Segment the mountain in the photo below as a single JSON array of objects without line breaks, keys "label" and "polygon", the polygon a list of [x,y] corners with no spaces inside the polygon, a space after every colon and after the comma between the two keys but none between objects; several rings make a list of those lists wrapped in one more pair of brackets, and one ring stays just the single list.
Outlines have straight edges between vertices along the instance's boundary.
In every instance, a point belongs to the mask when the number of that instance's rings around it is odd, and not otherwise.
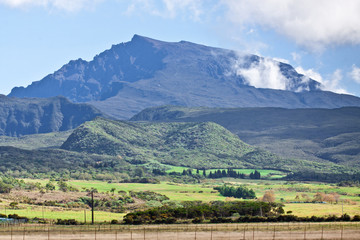
[{"label": "mountain", "polygon": [[285,158],[290,158],[305,159],[320,162],[330,162],[344,165],[352,167],[360,167],[360,107],[346,107],[334,109],[294,109],[272,108],[206,108],[204,107],[192,108],[173,106],[164,106],[146,109],[130,119],[134,121],[175,122],[204,122],[211,121],[221,125],[240,137],[244,141],[249,144],[262,148]]},{"label": "mountain", "polygon": [[7,97],[2,95],[0,98],[0,135],[11,136],[19,136],[31,134],[44,133],[62,131],[73,129],[77,127],[84,122],[91,120],[98,116],[106,116],[93,106],[86,104],[75,104],[63,97],[54,97],[46,99],[42,98],[21,98]]},{"label": "mountain", "polygon": [[64,143],[61,148],[68,151],[74,151],[82,153],[116,156],[121,159],[134,164],[139,164],[153,162],[196,168],[248,168],[271,169],[289,170],[310,169],[320,169],[324,171],[327,169],[344,169],[335,164],[312,163],[306,160],[302,161],[291,159],[283,159],[271,153],[249,145],[241,141],[238,137],[219,125],[211,122],[193,123],[164,123],[134,122],[114,121],[100,118],[84,123],[74,131]]},{"label": "mountain", "polygon": [[[184,41],[174,43],[160,41],[137,35],[133,35],[132,41],[115,45],[96,56],[90,62],[80,59],[71,61],[55,72],[26,87],[14,87],[8,96],[23,97],[39,97],[44,98],[61,95],[75,102],[86,102],[90,103],[105,113],[119,119],[127,119],[147,107],[165,105],[223,107],[267,107],[304,108],[314,107],[321,108],[333,108],[345,106],[360,106],[360,98],[348,95],[337,94],[320,90],[320,83],[299,74],[288,64],[250,54],[243,54],[230,50],[210,47]],[[272,75],[280,81],[279,86],[267,85],[281,90],[258,88],[252,86],[249,77],[253,73],[259,77],[258,81],[268,81]]]}]

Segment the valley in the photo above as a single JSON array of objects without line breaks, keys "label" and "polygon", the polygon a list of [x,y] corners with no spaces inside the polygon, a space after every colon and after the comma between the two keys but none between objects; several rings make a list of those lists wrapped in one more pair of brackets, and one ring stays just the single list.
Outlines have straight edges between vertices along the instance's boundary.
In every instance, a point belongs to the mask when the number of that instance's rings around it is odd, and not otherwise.
[{"label": "valley", "polygon": [[[358,186],[340,186],[336,184],[288,182],[286,181],[238,179],[222,178],[223,179],[209,180],[204,179],[199,183],[184,183],[162,182],[155,184],[131,183],[111,183],[99,181],[70,180],[66,182],[79,191],[61,192],[57,185],[55,190],[41,193],[40,189],[26,190],[15,190],[8,194],[2,193],[0,197],[1,201],[0,208],[2,214],[16,214],[30,218],[47,219],[53,221],[57,219],[74,219],[80,222],[84,222],[84,211],[86,211],[87,222],[90,222],[90,207],[82,202],[80,198],[89,196],[85,189],[95,188],[99,192],[94,198],[99,200],[110,199],[118,201],[126,196],[131,197],[135,202],[123,203],[115,208],[110,205],[105,208],[99,205],[95,209],[95,219],[97,223],[108,222],[114,219],[120,221],[127,211],[139,210],[168,205],[177,205],[181,206],[182,202],[191,201],[211,202],[218,201],[236,201],[236,198],[223,197],[213,187],[225,184],[235,186],[245,186],[254,190],[258,198],[262,197],[268,189],[274,191],[275,202],[283,204],[285,213],[301,217],[313,216],[322,217],[331,215],[340,216],[345,213],[351,216],[357,215],[360,210],[360,191]],[[141,192],[145,190],[160,195],[156,197],[143,198],[130,192]],[[44,188],[50,180],[24,179],[27,183],[36,183]],[[321,202],[317,193],[331,194]],[[15,208],[10,207],[10,203],[15,201],[19,203]],[[167,200],[158,197],[166,195]]]},{"label": "valley", "polygon": [[[295,232],[306,235],[307,227],[314,229],[314,237],[320,231],[333,233],[335,225],[341,222],[341,238],[346,225],[355,236],[357,224],[360,220],[360,161],[360,98],[347,94],[340,94],[323,90],[322,83],[298,73],[290,64],[260,56],[187,42],[166,42],[141,36],[135,34],[131,41],[114,45],[89,61],[79,59],[71,61],[52,73],[26,87],[15,87],[8,96],[0,95],[0,215],[6,225],[12,219],[31,222],[24,225],[23,238],[26,234],[25,227],[36,238],[38,233],[30,227],[38,225],[45,228],[56,230],[58,225],[81,225],[75,231],[84,232],[84,236],[94,234],[104,226],[103,238],[116,229],[123,234],[139,234],[133,225],[142,225],[145,240],[145,224],[154,235],[153,229],[169,224],[170,233],[174,231],[173,226],[186,226],[183,235],[193,231],[203,228],[201,234],[207,236],[214,226],[230,235],[232,230],[238,238],[241,225],[244,240],[247,233],[255,237],[255,227],[263,237],[271,231],[274,240],[277,226],[282,234],[292,234],[290,224],[296,228],[295,222],[299,223]],[[248,73],[262,68],[265,64],[276,72],[286,84],[277,89],[259,88],[251,85],[248,80]],[[91,207],[95,208],[94,229],[91,224]],[[53,233],[58,237],[67,227],[63,226],[59,233]],[[269,229],[269,223],[273,223],[274,230]],[[223,229],[223,223],[228,223],[227,229]],[[248,224],[254,227],[249,233]],[[11,225],[10,232],[12,240],[13,229]]]}]

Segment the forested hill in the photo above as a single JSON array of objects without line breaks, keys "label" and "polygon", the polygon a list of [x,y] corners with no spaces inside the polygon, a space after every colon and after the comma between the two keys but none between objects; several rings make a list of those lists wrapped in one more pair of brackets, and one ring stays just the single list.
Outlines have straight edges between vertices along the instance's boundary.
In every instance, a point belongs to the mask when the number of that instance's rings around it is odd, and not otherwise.
[{"label": "forested hill", "polygon": [[119,121],[113,121],[101,118],[98,118],[94,120],[83,124],[75,130],[64,143],[61,148],[69,151],[73,151],[111,155],[135,164],[147,163],[152,161],[195,168],[257,168],[264,169],[269,168],[286,170],[305,169],[321,169],[325,171],[327,167],[332,166],[305,161],[301,161],[290,159],[283,159],[269,152],[254,147],[244,143],[235,135],[218,124],[210,122],[196,123],[138,123]]},{"label": "forested hill", "polygon": [[101,112],[91,105],[85,104],[75,104],[63,97],[54,97],[46,99],[42,98],[21,98],[7,97],[1,94],[0,99],[0,135],[13,136],[20,136],[24,135],[62,131],[73,129],[77,127],[84,122],[91,120],[98,116],[105,116]]},{"label": "forested hill", "polygon": [[147,109],[134,116],[131,120],[136,121],[177,122],[197,122],[212,121],[221,125],[237,135],[245,142],[262,148],[281,156],[285,158],[292,158],[305,159],[320,162],[326,161],[352,167],[360,167],[360,107],[346,107],[334,109],[295,109],[273,108],[190,108],[174,106],[164,106]]}]

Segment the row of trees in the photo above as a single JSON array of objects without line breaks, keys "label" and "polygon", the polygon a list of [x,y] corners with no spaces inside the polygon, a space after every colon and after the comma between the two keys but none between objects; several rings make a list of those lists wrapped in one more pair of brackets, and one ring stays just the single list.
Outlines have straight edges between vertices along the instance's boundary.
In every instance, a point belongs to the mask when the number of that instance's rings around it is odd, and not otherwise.
[{"label": "row of trees", "polygon": [[256,198],[256,195],[253,189],[248,189],[247,187],[243,186],[236,187],[232,186],[224,185],[220,187],[215,187],[214,189],[219,191],[220,194],[227,197],[232,197],[246,199],[252,199]]},{"label": "row of trees", "polygon": [[[235,169],[230,169],[224,170],[226,169],[220,170],[220,169],[212,171],[211,170],[208,174],[205,169],[201,170],[197,169],[196,171],[196,175],[201,175],[208,178],[214,178],[212,179],[219,178],[229,177],[236,178],[245,179],[246,177],[245,173],[240,173],[234,170]],[[249,178],[252,179],[260,179],[261,175],[259,171],[255,170],[255,171],[250,173]],[[183,169],[182,175],[194,176],[192,169]],[[153,173],[157,175],[164,175],[164,173],[159,170],[158,170],[153,169]],[[202,171],[201,173],[199,172]]]},{"label": "row of trees", "polygon": [[129,224],[173,223],[190,220],[194,223],[198,223],[207,220],[211,221],[212,219],[227,218],[232,217],[235,213],[239,216],[276,216],[285,212],[282,207],[282,204],[276,203],[255,202],[249,201],[243,201],[227,202],[217,201],[208,203],[204,203],[197,201],[190,201],[186,202],[182,202],[182,207],[177,207],[165,206],[157,208],[153,208],[148,210],[129,213],[124,216],[124,223]]}]

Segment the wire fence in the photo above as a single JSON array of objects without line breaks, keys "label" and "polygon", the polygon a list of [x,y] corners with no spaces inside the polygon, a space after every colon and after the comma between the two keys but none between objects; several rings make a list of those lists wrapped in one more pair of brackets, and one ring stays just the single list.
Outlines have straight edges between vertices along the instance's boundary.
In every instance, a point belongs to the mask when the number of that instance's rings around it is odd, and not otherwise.
[{"label": "wire fence", "polygon": [[99,240],[148,240],[152,239],[161,240],[230,240],[235,240],[275,239],[279,240],[298,239],[355,239],[360,239],[360,227],[359,223],[332,222],[332,223],[247,223],[237,224],[186,224],[182,225],[178,224],[170,225],[141,225],[137,226],[115,225],[88,225],[66,226],[43,224],[22,224],[24,223],[10,224],[4,223],[0,224],[0,240],[86,240],[90,239]]}]

